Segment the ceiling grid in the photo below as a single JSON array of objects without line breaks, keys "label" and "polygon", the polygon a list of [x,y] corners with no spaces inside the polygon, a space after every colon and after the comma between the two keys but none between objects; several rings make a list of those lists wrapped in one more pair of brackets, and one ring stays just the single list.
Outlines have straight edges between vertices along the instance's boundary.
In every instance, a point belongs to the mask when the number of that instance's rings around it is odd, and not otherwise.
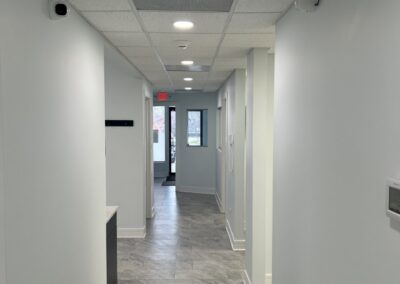
[{"label": "ceiling grid", "polygon": [[[264,47],[273,49],[275,38],[275,23],[291,4],[292,0],[161,0],[70,0],[71,5],[97,29],[153,84],[155,90],[163,90],[168,91],[183,90],[187,87],[209,91],[215,91],[220,87],[234,69],[246,67],[246,56],[251,48]],[[178,31],[173,25],[175,21],[190,21],[194,25],[192,29],[187,31]],[[193,68],[187,68],[180,63],[184,60],[194,61]],[[184,77],[190,77],[194,80],[190,82],[183,81]],[[186,45],[185,49],[177,47]],[[183,72],[178,70],[188,70]]]}]

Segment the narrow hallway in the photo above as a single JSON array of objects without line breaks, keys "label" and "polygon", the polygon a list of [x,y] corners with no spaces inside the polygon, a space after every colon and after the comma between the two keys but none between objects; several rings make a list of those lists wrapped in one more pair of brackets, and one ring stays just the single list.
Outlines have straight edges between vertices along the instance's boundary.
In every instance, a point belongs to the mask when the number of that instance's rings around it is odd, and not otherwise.
[{"label": "narrow hallway", "polygon": [[197,284],[204,283],[209,284],[242,283],[241,272],[244,267],[244,252],[238,252],[232,251],[227,233],[225,229],[225,216],[219,212],[214,196],[175,192],[175,187],[162,187],[160,181],[155,181],[155,197],[156,215],[153,219],[149,219],[147,225],[147,234],[145,239],[122,239],[118,240],[119,272],[120,284],[171,284],[175,283],[184,284]]}]

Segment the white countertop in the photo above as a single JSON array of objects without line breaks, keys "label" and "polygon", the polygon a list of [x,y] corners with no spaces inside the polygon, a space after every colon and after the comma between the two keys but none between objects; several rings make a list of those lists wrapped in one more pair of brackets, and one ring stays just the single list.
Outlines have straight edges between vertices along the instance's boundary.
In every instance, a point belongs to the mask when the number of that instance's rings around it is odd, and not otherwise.
[{"label": "white countertop", "polygon": [[106,209],[106,223],[110,222],[109,221],[117,211],[118,210],[118,206],[107,206]]}]

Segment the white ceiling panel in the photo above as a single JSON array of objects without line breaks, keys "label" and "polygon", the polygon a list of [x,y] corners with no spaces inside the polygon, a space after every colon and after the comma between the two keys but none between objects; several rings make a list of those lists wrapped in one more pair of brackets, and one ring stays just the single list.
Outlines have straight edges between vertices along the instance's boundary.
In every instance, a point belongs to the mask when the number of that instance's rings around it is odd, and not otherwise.
[{"label": "white ceiling panel", "polygon": [[218,58],[245,58],[248,53],[250,50],[250,48],[238,47],[232,47],[222,46],[219,51]]},{"label": "white ceiling panel", "polygon": [[120,51],[125,55],[128,57],[148,57],[155,56],[153,49],[146,47],[119,47]]},{"label": "white ceiling panel", "polygon": [[128,57],[130,61],[136,65],[136,64],[139,65],[143,64],[144,65],[160,65],[161,67],[161,64],[156,56],[154,55],[155,56],[143,57]]},{"label": "white ceiling panel", "polygon": [[217,58],[212,69],[214,71],[231,71],[235,69],[242,69],[246,68],[247,64],[246,57],[243,57],[239,58]]},{"label": "white ceiling panel", "polygon": [[237,13],[233,15],[233,16],[227,31],[227,33],[273,33],[275,29],[274,27],[275,23],[279,17],[281,13]]},{"label": "white ceiling panel", "polygon": [[69,0],[70,3],[76,8],[81,11],[130,11],[131,9],[130,4],[129,6],[128,0]]},{"label": "white ceiling panel", "polygon": [[228,78],[231,73],[231,71],[211,71],[209,74],[209,79],[211,80],[220,81],[224,81]]},{"label": "white ceiling panel", "polygon": [[[162,65],[158,63],[158,64],[140,63],[138,63],[137,61],[134,63],[136,67],[140,69],[142,72],[147,71],[164,71],[163,67]],[[134,62],[134,60],[130,60],[133,62]]]},{"label": "white ceiling panel", "polygon": [[294,0],[239,0],[236,9],[237,12],[282,12],[286,10],[291,4]]},{"label": "white ceiling panel", "polygon": [[[139,12],[143,20],[145,27],[148,32],[177,32],[173,26],[173,22],[181,20],[188,20],[194,22],[194,28],[186,33],[220,33],[222,32],[229,13],[196,13],[174,12]],[[186,32],[178,32],[180,33],[184,33]]]},{"label": "white ceiling panel", "polygon": [[204,34],[172,33],[151,33],[150,36],[155,46],[172,46],[177,47],[179,41],[186,41],[190,42],[190,45],[195,46],[217,46],[221,37],[221,34]]},{"label": "white ceiling panel", "polygon": [[124,32],[128,31],[133,32],[141,32],[141,29],[133,13],[131,12],[83,12],[83,14],[98,30],[103,31],[115,31]]},{"label": "white ceiling panel", "polygon": [[178,55],[180,56],[166,57],[164,57],[162,58],[165,65],[180,65],[182,60],[190,60],[194,61],[194,64],[197,65],[210,65],[212,61],[212,57],[200,58],[202,57],[193,57],[187,58],[189,57],[182,56]]},{"label": "white ceiling panel", "polygon": [[152,81],[165,82],[169,82],[168,76],[167,76],[166,72],[162,71],[143,71],[143,72],[147,77],[148,79]]},{"label": "white ceiling panel", "polygon": [[[184,83],[185,84],[189,84],[194,83],[198,81],[202,81],[207,79],[208,73],[209,72],[173,72],[169,71],[169,75],[172,80]],[[193,81],[189,82],[186,82],[182,79],[185,78],[188,77],[193,78]]]},{"label": "white ceiling panel", "polygon": [[212,58],[214,55],[216,51],[217,47],[205,47],[191,46],[185,50],[179,49],[176,47],[172,47],[165,46],[161,47],[157,47],[157,49],[159,53],[162,58],[189,58],[187,59],[194,58]]},{"label": "white ceiling panel", "polygon": [[144,33],[138,32],[104,32],[104,35],[116,46],[150,46],[150,45]]},{"label": "white ceiling panel", "polygon": [[246,47],[250,48],[261,47],[272,47],[274,44],[274,34],[227,34],[224,39],[222,45],[228,47]]}]

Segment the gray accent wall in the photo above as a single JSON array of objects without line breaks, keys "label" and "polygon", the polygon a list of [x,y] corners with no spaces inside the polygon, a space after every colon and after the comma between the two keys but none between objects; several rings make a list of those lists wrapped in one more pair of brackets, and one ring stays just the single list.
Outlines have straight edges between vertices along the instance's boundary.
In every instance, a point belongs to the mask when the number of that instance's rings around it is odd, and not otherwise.
[{"label": "gray accent wall", "polygon": [[400,111],[399,49],[400,2],[396,0],[368,1],[346,0],[324,0],[314,13],[305,13],[291,9],[277,25],[276,58],[276,103],[274,217],[274,259],[273,270],[274,284],[316,284],[327,283],[360,284],[399,283],[400,231],[399,223],[388,219],[385,208],[385,197],[388,178],[400,179]]}]

